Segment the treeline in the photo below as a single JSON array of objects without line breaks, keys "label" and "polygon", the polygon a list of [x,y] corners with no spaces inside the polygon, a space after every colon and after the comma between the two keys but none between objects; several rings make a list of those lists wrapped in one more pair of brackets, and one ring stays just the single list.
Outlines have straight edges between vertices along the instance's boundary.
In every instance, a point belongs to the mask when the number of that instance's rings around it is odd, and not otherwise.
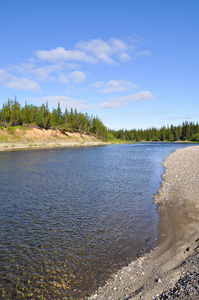
[{"label": "treeline", "polygon": [[102,122],[98,117],[89,116],[87,113],[77,112],[77,109],[65,109],[64,113],[61,110],[59,101],[57,108],[53,108],[50,112],[47,102],[41,106],[29,105],[26,102],[24,107],[22,107],[16,98],[13,100],[9,100],[4,103],[2,109],[0,109],[0,124],[5,127],[9,126],[26,125],[35,125],[41,128],[58,128],[64,131],[78,131],[93,134],[98,138],[106,140],[107,138],[107,129]]},{"label": "treeline", "polygon": [[182,123],[182,125],[176,126],[170,125],[172,126],[165,127],[164,125],[161,129],[152,128],[144,130],[138,130],[134,129],[130,130],[119,130],[117,131],[113,130],[109,130],[109,131],[113,137],[114,136],[117,140],[118,139],[129,141],[195,141],[199,142],[199,126],[198,121],[195,125],[192,121],[188,123],[187,121]]},{"label": "treeline", "polygon": [[0,124],[5,127],[12,126],[23,125],[27,126],[34,125],[43,128],[58,128],[63,131],[78,131],[93,134],[100,139],[107,140],[137,141],[195,141],[199,142],[199,124],[191,122],[183,122],[182,125],[176,126],[171,125],[166,127],[164,126],[159,129],[153,127],[145,130],[138,130],[134,129],[130,130],[114,130],[108,129],[98,117],[89,116],[87,113],[77,112],[77,109],[72,109],[68,110],[67,107],[64,112],[62,112],[59,101],[57,108],[53,108],[51,112],[48,107],[48,102],[40,106],[28,105],[26,102],[24,107],[22,107],[16,98],[13,100],[9,100],[3,104],[3,106],[0,110]]}]

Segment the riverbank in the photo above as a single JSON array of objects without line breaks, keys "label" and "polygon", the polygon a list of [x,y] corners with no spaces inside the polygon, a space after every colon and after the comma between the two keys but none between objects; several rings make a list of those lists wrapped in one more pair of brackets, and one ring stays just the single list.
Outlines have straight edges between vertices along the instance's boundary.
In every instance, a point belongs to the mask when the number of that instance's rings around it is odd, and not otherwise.
[{"label": "riverbank", "polygon": [[199,147],[195,146],[183,149],[179,149],[166,158],[164,165],[166,169],[163,175],[163,181],[160,189],[154,199],[154,201],[160,214],[158,246],[150,252],[139,258],[120,270],[107,282],[105,286],[99,289],[90,299],[104,300],[109,299],[113,300],[132,299],[198,299],[199,285],[197,279],[199,275],[199,177]]},{"label": "riverbank", "polygon": [[47,148],[68,147],[91,146],[103,145],[109,144],[98,139],[93,135],[85,134],[87,133],[73,132],[62,132],[58,129],[41,129],[33,127],[29,128],[28,127],[16,126],[17,127],[3,128],[0,129],[0,151],[3,151],[17,149],[36,149]]}]

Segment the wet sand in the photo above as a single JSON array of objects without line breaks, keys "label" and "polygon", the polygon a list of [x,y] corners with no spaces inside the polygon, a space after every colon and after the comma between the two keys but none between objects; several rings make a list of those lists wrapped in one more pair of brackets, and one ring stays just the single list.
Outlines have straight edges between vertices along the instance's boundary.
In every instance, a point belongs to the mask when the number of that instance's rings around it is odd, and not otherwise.
[{"label": "wet sand", "polygon": [[199,299],[199,284],[196,276],[199,276],[199,175],[199,146],[194,146],[177,150],[168,157],[166,159],[164,163],[165,170],[161,187],[154,199],[156,205],[160,215],[158,244],[156,248],[120,270],[102,287],[94,294],[89,298],[98,300],[141,299]]}]

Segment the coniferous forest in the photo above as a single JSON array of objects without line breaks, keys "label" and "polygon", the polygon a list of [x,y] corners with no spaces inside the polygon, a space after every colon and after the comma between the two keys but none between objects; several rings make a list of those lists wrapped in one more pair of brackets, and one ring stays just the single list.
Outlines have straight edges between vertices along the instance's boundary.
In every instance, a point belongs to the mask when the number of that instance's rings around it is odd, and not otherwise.
[{"label": "coniferous forest", "polygon": [[181,125],[175,126],[171,125],[166,127],[164,126],[159,129],[154,127],[147,129],[136,130],[138,129],[125,130],[127,129],[115,130],[107,129],[101,120],[96,116],[89,116],[87,113],[77,112],[77,109],[72,109],[68,110],[67,107],[64,112],[62,112],[59,101],[57,108],[53,108],[50,112],[47,102],[41,106],[29,105],[26,102],[24,107],[22,107],[15,97],[15,100],[9,100],[5,102],[0,110],[0,125],[4,127],[15,126],[37,126],[40,128],[58,128],[63,131],[78,131],[93,134],[98,138],[104,140],[140,141],[192,141],[199,142],[199,124],[185,121]]},{"label": "coniferous forest", "polygon": [[61,110],[59,101],[57,108],[53,108],[52,111],[49,110],[47,102],[39,107],[34,105],[28,105],[26,102],[24,107],[21,107],[20,103],[16,100],[9,100],[5,103],[3,105],[2,109],[0,109],[0,124],[5,127],[12,126],[17,126],[21,125],[30,126],[32,125],[47,129],[52,128],[58,128],[63,131],[78,131],[93,134],[98,138],[103,140],[107,140],[107,129],[102,122],[98,117],[89,116],[87,113],[77,112],[77,109],[73,109],[67,110],[66,108],[63,113]]},{"label": "coniferous forest", "polygon": [[130,130],[117,130],[119,131],[109,130],[109,131],[115,138],[130,141],[190,141],[199,142],[199,126],[198,121],[195,125],[193,122],[189,122],[185,121],[181,125],[175,126],[171,125],[166,127],[164,126],[159,129],[158,129],[154,127],[148,129],[142,130],[143,129],[139,130],[134,129]]}]

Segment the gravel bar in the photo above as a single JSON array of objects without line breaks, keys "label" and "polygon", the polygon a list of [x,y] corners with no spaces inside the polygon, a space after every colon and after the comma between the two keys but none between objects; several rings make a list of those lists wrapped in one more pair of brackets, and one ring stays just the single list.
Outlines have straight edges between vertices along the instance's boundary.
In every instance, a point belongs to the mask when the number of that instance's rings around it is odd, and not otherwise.
[{"label": "gravel bar", "polygon": [[164,165],[165,169],[160,190],[154,197],[154,202],[157,206],[160,215],[159,228],[159,237],[157,247],[136,260],[131,262],[128,266],[124,267],[111,277],[103,287],[99,288],[89,299],[104,300],[153,299],[157,300],[162,299],[199,299],[199,145],[177,150],[165,159]]}]

